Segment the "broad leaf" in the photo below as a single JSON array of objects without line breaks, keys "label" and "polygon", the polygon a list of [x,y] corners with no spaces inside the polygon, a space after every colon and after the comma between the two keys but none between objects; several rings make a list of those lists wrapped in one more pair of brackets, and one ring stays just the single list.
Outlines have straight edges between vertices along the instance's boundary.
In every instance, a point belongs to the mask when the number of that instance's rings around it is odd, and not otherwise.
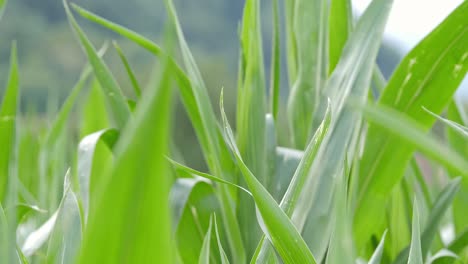
[{"label": "broad leaf", "polygon": [[[379,104],[387,106],[402,112],[419,123],[423,131],[428,131],[436,119],[422,109],[423,105],[434,113],[440,113],[450,101],[455,91],[465,76],[468,69],[468,45],[468,21],[465,16],[468,11],[468,2],[464,1],[435,29],[414,48],[403,60],[395,71],[380,98]],[[388,135],[387,131],[376,125],[370,125],[367,132],[366,145],[362,159],[361,166],[358,202],[355,217],[355,232],[360,243],[364,243],[377,229],[381,221],[384,207],[392,189],[402,178],[407,165],[411,158],[415,149],[413,145],[403,145],[398,137]]]}]

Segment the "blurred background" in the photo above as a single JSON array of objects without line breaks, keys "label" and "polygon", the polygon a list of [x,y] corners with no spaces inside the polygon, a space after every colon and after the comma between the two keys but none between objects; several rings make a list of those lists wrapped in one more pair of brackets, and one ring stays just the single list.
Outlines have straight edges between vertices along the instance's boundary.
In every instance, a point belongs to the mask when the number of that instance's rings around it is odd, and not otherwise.
[{"label": "blurred background", "polygon": [[[85,55],[81,50],[67,22],[61,0],[10,0],[0,26],[0,99],[2,98],[8,70],[8,64],[11,41],[17,40],[20,66],[21,98],[21,106],[23,113],[33,113],[38,118],[49,116],[56,111],[75,83],[85,62]],[[176,5],[187,39],[201,70],[216,106],[221,88],[224,87],[227,113],[232,116],[235,108],[238,47],[238,24],[241,18],[244,1],[222,0],[176,0]],[[390,76],[394,68],[405,54],[463,0],[396,0],[391,15],[378,61],[386,77]],[[164,28],[165,12],[163,1],[145,0],[74,0],[77,4],[110,20],[125,26],[159,43],[159,39]],[[107,41],[116,39],[128,57],[140,83],[143,87],[150,77],[150,72],[155,60],[151,54],[107,30],[82,19],[78,19],[80,23],[97,48]],[[175,142],[192,146],[183,150],[193,149],[194,153],[186,153],[190,156],[196,155],[197,145],[192,129],[179,102],[175,105],[176,117],[174,123],[179,129],[175,129]],[[115,50],[110,46],[105,56],[106,61],[128,96],[132,98],[131,85]],[[270,58],[271,20],[271,1],[262,1],[265,62],[268,68]],[[356,16],[364,10],[370,0],[353,0]],[[282,76],[282,92],[284,102],[288,91],[286,76]],[[417,20],[413,13],[417,11]]]}]

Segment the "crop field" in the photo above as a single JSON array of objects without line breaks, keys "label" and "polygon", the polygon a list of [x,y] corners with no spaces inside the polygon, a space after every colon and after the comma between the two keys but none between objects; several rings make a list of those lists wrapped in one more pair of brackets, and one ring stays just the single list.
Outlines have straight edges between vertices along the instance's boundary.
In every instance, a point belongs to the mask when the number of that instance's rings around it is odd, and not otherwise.
[{"label": "crop field", "polygon": [[[21,51],[14,41],[11,46],[7,80],[0,96],[0,263],[266,263],[323,264],[360,263],[427,264],[468,263],[468,110],[454,94],[468,72],[468,1],[463,2],[406,55],[389,78],[385,78],[376,62],[387,19],[392,6],[392,0],[374,0],[359,18],[353,18],[350,0],[271,0],[270,20],[273,36],[267,50],[261,27],[264,23],[259,0],[246,0],[239,26],[239,52],[238,71],[231,73],[237,81],[237,99],[225,98],[222,86],[214,104],[203,76],[187,42],[173,0],[165,0],[165,24],[160,26],[164,33],[158,44],[139,33],[106,19],[96,12],[63,0],[64,10],[73,36],[87,58],[82,71],[76,73],[77,82],[58,111],[42,120],[22,105],[22,86]],[[143,82],[117,41],[97,47],[88,36],[84,21],[98,25],[146,51],[155,61],[149,81]],[[181,101],[198,141],[204,164],[194,169],[184,153],[192,151],[190,145],[176,144],[174,134],[179,128],[173,118],[176,99]],[[111,49],[118,54],[132,89],[123,89],[104,56]],[[226,115],[224,105],[227,100],[236,101],[235,115]],[[3,14],[9,12],[7,0],[0,0],[0,24]]]}]

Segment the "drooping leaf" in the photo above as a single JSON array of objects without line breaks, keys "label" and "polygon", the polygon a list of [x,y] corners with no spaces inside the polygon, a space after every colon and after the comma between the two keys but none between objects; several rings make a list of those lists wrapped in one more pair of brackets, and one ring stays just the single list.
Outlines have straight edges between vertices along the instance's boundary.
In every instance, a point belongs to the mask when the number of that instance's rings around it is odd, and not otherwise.
[{"label": "drooping leaf", "polygon": [[54,223],[53,228],[48,241],[47,256],[47,263],[64,263],[70,260],[74,260],[76,257],[81,244],[82,234],[82,224],[80,214],[80,210],[77,198],[71,187],[71,182],[70,175],[65,176],[64,189],[64,195],[57,211],[57,217]]},{"label": "drooping leaf", "polygon": [[[432,136],[427,134],[422,126],[417,122],[405,115],[382,105],[377,105],[369,104],[361,108],[369,121],[376,126],[384,128],[386,133],[390,133],[400,141],[403,140],[407,143],[405,146],[410,146],[419,150],[429,157],[441,163],[441,164],[463,176],[468,177],[468,161],[467,161],[457,153]],[[373,198],[376,199],[381,199],[385,192]]]},{"label": "drooping leaf", "polygon": [[[96,186],[99,182],[99,179],[92,179],[93,169],[95,166],[95,154],[98,143],[103,142],[109,150],[112,150],[118,138],[119,134],[116,129],[106,129],[90,134],[81,140],[78,147],[77,168],[78,181],[79,185],[79,196],[84,215],[83,216],[85,223],[88,216],[90,205],[90,199],[92,199],[91,182],[94,182]],[[105,166],[102,161],[96,166]]]},{"label": "drooping leaf", "polygon": [[[331,120],[332,114],[329,106],[326,115],[321,125],[317,130],[314,136],[307,147],[307,148],[303,154],[286,191],[281,201],[280,206],[287,216],[291,217],[297,205],[299,197],[304,189],[304,184],[307,179],[310,170],[328,130]],[[272,256],[271,245],[263,237],[257,247],[258,255],[251,261],[263,263],[267,260],[271,260]]]},{"label": "drooping leaf", "polygon": [[257,209],[257,216],[261,227],[267,237],[271,242],[285,263],[316,263],[312,254],[297,230],[289,218],[259,181],[248,168],[243,161],[234,139],[231,129],[224,111],[222,95],[221,95],[220,105],[223,122],[225,139],[236,159],[238,165],[255,201]]},{"label": "drooping leaf", "polygon": [[172,164],[175,167],[187,173],[201,177],[206,179],[209,180],[223,184],[226,184],[233,187],[238,188],[251,196],[251,194],[248,190],[243,187],[225,180],[219,177],[214,176],[207,173],[205,173],[195,170],[175,161],[169,158],[168,159]]},{"label": "drooping leaf", "polygon": [[[180,258],[185,263],[190,263],[198,260],[203,246],[205,234],[208,231],[210,219],[213,213],[220,211],[219,204],[216,198],[215,190],[208,180],[199,177],[193,178],[178,178],[172,186],[169,199],[171,208],[172,222],[172,226]],[[209,256],[212,262],[217,258],[216,253],[212,249]]]},{"label": "drooping leaf", "polygon": [[[217,175],[231,182],[236,182],[236,173],[233,161],[225,142],[221,139],[221,133],[217,124],[215,116],[203,79],[194,59],[189,49],[180,25],[172,0],[165,1],[171,21],[175,27],[185,66],[188,73],[186,77],[175,65],[176,77],[179,77],[179,89],[187,112],[190,117],[198,137],[207,164],[212,174]],[[233,262],[240,263],[245,261],[246,255],[238,222],[236,218],[233,198],[236,194],[237,190],[226,186],[220,186],[218,194],[222,210],[222,217],[227,234],[227,237],[231,251],[237,253],[233,255]],[[170,58],[168,62],[173,62]]]}]

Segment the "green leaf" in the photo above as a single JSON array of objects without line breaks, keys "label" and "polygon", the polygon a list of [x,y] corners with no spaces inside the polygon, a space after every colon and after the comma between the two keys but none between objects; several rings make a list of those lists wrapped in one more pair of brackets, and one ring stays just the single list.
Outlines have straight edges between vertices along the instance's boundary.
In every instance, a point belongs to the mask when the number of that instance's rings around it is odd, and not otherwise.
[{"label": "green leaf", "polygon": [[98,81],[95,78],[92,83],[82,110],[81,122],[80,131],[81,138],[98,131],[110,127],[110,124],[105,103],[105,96],[103,93]]},{"label": "green leaf", "polygon": [[335,192],[334,200],[335,204],[333,209],[334,211],[333,216],[333,228],[327,253],[326,262],[328,264],[341,263],[345,263],[351,260],[355,259],[356,255],[351,227],[352,227],[351,219],[352,219],[348,208],[347,189],[347,184],[345,175],[344,173],[337,181],[337,186]]},{"label": "green leaf", "polygon": [[[456,231],[462,231],[468,227],[468,220],[465,213],[465,208],[468,201],[468,179],[462,179],[460,190],[458,194],[455,198],[452,208],[453,215],[455,228]],[[450,127],[446,127],[446,133],[447,139],[453,149],[457,151],[461,155],[467,157],[468,155],[468,139],[459,133],[454,129]],[[468,118],[463,110],[463,106],[460,101],[453,99],[448,108],[447,113],[447,118],[461,125],[468,126]],[[455,177],[457,173],[450,173],[450,177]]]},{"label": "green leaf", "polygon": [[0,152],[0,203],[7,207],[6,201],[9,190],[8,187],[12,185],[11,171],[12,157],[16,156],[15,152],[16,132],[17,113],[20,95],[18,70],[17,55],[16,43],[13,43],[11,48],[10,67],[9,75],[3,100],[0,106],[0,145],[2,149]]},{"label": "green leaf", "polygon": [[12,253],[10,237],[11,230],[9,227],[8,221],[3,208],[2,204],[0,202],[0,244],[3,246],[0,246],[0,256],[3,261],[8,261],[13,258],[12,257]]},{"label": "green leaf", "polygon": [[8,1],[6,0],[0,0],[0,21],[3,16],[4,12],[4,11]]},{"label": "green leaf", "polygon": [[427,109],[428,108],[423,107],[423,109],[440,121],[447,126],[449,126],[450,127],[461,135],[465,137],[465,140],[468,140],[468,127],[466,127],[456,122],[442,117],[434,113]]},{"label": "green leaf", "polygon": [[246,189],[241,186],[238,185],[222,179],[222,178],[211,175],[210,174],[201,172],[188,167],[169,158],[168,159],[172,164],[172,165],[178,169],[183,171],[186,173],[194,175],[216,182],[224,184],[226,184],[233,187],[238,188],[246,193],[251,196],[251,193]]},{"label": "green leaf", "polygon": [[[200,177],[194,178],[178,178],[172,186],[169,199],[172,213],[172,227],[174,231],[179,255],[183,263],[191,263],[196,262],[199,258],[203,243],[205,234],[209,228],[208,224],[213,213],[220,211],[219,204],[216,198],[215,188],[206,180]],[[211,249],[210,257],[213,262],[216,258],[216,252]]]},{"label": "green leaf", "polygon": [[353,18],[352,15],[352,5],[350,0],[332,0],[330,4],[329,27],[329,38],[328,42],[329,48],[328,50],[329,54],[328,73],[332,73],[339,60],[341,56],[342,51],[345,45],[349,35],[351,31]]},{"label": "green leaf", "polygon": [[76,21],[68,5],[67,0],[63,0],[63,2],[68,19],[72,28],[76,33],[79,40],[86,54],[96,76],[101,85],[106,96],[107,102],[110,107],[113,118],[119,128],[123,127],[130,117],[130,110],[123,95],[120,87],[107,66],[97,53],[89,40]]},{"label": "green leaf", "polygon": [[[177,76],[179,79],[179,88],[186,110],[189,115],[198,137],[205,159],[210,170],[214,175],[218,175],[231,182],[236,182],[235,167],[226,144],[222,139],[205,85],[202,76],[189,49],[176,14],[175,9],[171,0],[165,1],[168,10],[169,16],[176,30],[182,55],[189,79],[175,67]],[[246,258],[245,250],[242,241],[240,229],[235,214],[235,204],[233,200],[236,192],[229,189],[225,186],[220,186],[218,197],[221,204],[223,220],[227,234],[230,247],[232,252],[236,252],[233,256],[233,262],[238,263],[243,263]],[[168,61],[173,65],[171,59]]]},{"label": "green leaf", "polygon": [[216,214],[214,214],[214,218],[215,228],[217,243],[221,259],[221,264],[229,264],[229,261],[225,252],[222,246],[221,240],[220,237],[220,233],[217,225]]},{"label": "green leaf", "polygon": [[[117,130],[113,129],[106,129],[90,134],[81,140],[78,147],[77,168],[78,181],[79,185],[79,196],[83,213],[84,223],[88,216],[90,205],[90,200],[94,200],[95,195],[92,195],[93,191],[91,191],[92,187],[98,185],[100,179],[93,179],[92,176],[101,176],[93,173],[93,169],[95,166],[95,153],[99,142],[103,142],[109,150],[112,150],[118,138],[119,134]],[[97,166],[104,166],[103,162],[99,160]]]},{"label": "green leaf", "polygon": [[48,244],[47,253],[47,263],[64,263],[70,260],[74,260],[76,257],[81,244],[82,234],[82,224],[80,214],[80,210],[77,197],[71,188],[71,181],[69,173],[65,178],[64,187],[64,195],[57,211],[57,217],[54,223]]},{"label": "green leaf", "polygon": [[210,262],[210,256],[211,238],[211,234],[213,218],[210,218],[209,226],[204,239],[202,247],[200,251],[200,255],[198,263],[201,264],[209,264]]},{"label": "green leaf", "polygon": [[288,100],[287,109],[292,138],[295,148],[304,149],[308,141],[318,126],[322,117],[318,111],[321,98],[321,94],[325,89],[325,83],[328,72],[327,66],[328,58],[326,42],[327,36],[326,32],[328,16],[328,5],[327,1],[321,0],[294,0],[293,25],[294,34],[297,56],[297,75],[292,86]]},{"label": "green leaf", "polygon": [[[435,113],[440,113],[448,103],[467,72],[468,66],[468,21],[465,16],[468,11],[468,2],[464,1],[435,29],[414,48],[403,60],[395,71],[380,98],[379,104],[393,108],[405,114],[420,124],[422,131],[428,131],[436,119],[423,110],[422,105]],[[399,137],[389,136],[386,130],[376,125],[370,125],[366,137],[366,144],[362,159],[361,166],[358,202],[355,217],[355,233],[359,234],[358,241],[363,242],[376,232],[381,220],[382,211],[392,189],[402,178],[407,165],[413,154],[415,145],[402,145]]]},{"label": "green leaf", "polygon": [[62,199],[58,208],[42,225],[28,234],[21,247],[21,251],[26,257],[30,257],[46,244],[49,243],[48,253],[47,256],[50,262],[55,259],[55,257],[67,256],[67,259],[73,259],[79,247],[79,243],[81,240],[81,231],[80,212],[76,197],[71,189],[71,174],[69,169],[64,178]]},{"label": "green leaf", "polygon": [[378,0],[371,3],[359,20],[343,51],[341,59],[326,85],[323,96],[322,104],[326,102],[326,97],[330,98],[332,118],[328,135],[324,140],[316,158],[313,163],[308,177],[303,189],[308,191],[301,194],[298,205],[295,209],[293,220],[311,249],[316,259],[320,261],[324,258],[331,233],[332,224],[330,220],[332,216],[333,196],[335,189],[335,179],[344,173],[346,160],[354,160],[360,134],[362,118],[360,114],[354,114],[343,108],[354,97],[363,102],[367,101],[370,83],[375,60],[387,17],[393,1]]},{"label": "green leaf", "polygon": [[[324,120],[321,125],[317,130],[315,134],[301,158],[288,187],[281,201],[280,206],[288,217],[292,217],[294,211],[297,205],[299,197],[303,191],[305,181],[306,181],[314,161],[328,130],[331,120],[332,115],[329,104]],[[251,260],[262,263],[272,257],[271,254],[270,244],[263,238],[257,247],[257,251],[261,248],[256,259]]]},{"label": "green leaf", "polygon": [[292,87],[297,78],[298,63],[297,44],[295,33],[294,23],[295,15],[295,7],[297,0],[291,0],[289,1],[284,1],[285,18],[286,44],[286,53],[288,76],[288,81],[289,87]]},{"label": "green leaf", "polygon": [[384,249],[385,240],[387,232],[385,231],[383,235],[379,244],[372,255],[371,259],[369,260],[368,264],[380,264],[381,262],[382,257]]},{"label": "green leaf", "polygon": [[303,240],[298,231],[283,210],[279,206],[274,199],[262,185],[259,181],[246,166],[241,157],[233,136],[231,128],[227,121],[227,118],[224,112],[223,100],[221,95],[220,105],[223,122],[225,139],[228,145],[231,149],[236,159],[237,163],[251,192],[258,210],[258,220],[262,229],[267,237],[271,242],[285,263],[316,263],[304,240]]},{"label": "green leaf", "polygon": [[[423,256],[428,255],[430,249],[433,241],[439,230],[439,226],[446,212],[450,207],[452,203],[454,198],[460,187],[460,178],[458,178],[453,180],[448,184],[444,188],[436,199],[434,204],[430,211],[424,230],[421,237],[421,251]],[[408,256],[408,249],[404,249],[400,254],[394,263],[397,264],[401,264],[405,263]]]},{"label": "green leaf", "polygon": [[419,212],[416,200],[415,201],[413,207],[412,229],[412,238],[411,243],[408,260],[407,263],[410,264],[423,264],[423,256],[421,250],[420,224],[419,217]]},{"label": "green leaf", "polygon": [[280,100],[280,90],[281,68],[281,53],[280,28],[281,26],[280,21],[280,17],[278,5],[279,5],[278,0],[273,0],[272,7],[272,17],[273,29],[271,58],[270,75],[270,112],[272,113],[274,120],[278,120],[278,115]]},{"label": "green leaf", "polygon": [[141,89],[128,61],[123,51],[117,43],[116,41],[113,41],[114,48],[115,48],[127,72],[127,74],[130,79],[131,83],[135,93],[138,98],[141,96]]},{"label": "green leaf", "polygon": [[[268,166],[267,168],[266,124],[265,120],[266,108],[265,83],[260,14],[260,1],[256,0],[249,0],[245,2],[240,37],[241,48],[239,76],[238,85],[236,125],[237,129],[237,145],[246,164],[250,168],[253,173],[264,186],[268,186],[269,179],[267,178]],[[251,198],[240,192],[239,197],[239,204],[244,205],[238,208],[238,219],[242,231],[244,244],[246,248],[248,257],[250,256],[261,235],[261,229],[256,225],[251,225],[255,220],[255,207]]]},{"label": "green leaf", "polygon": [[[404,146],[410,146],[417,149],[429,157],[441,163],[441,164],[463,176],[468,177],[468,162],[464,158],[441,142],[425,132],[425,129],[420,124],[409,117],[397,111],[382,105],[377,105],[369,104],[361,108],[365,116],[374,126],[378,126],[385,129],[388,138],[388,132],[398,139],[400,143],[399,146],[402,146],[401,141],[402,140],[407,144]],[[384,193],[382,189],[382,193],[376,195],[372,199],[383,199]]]},{"label": "green leaf", "polygon": [[303,156],[304,152],[299,150],[282,147],[276,147],[275,155],[276,154],[274,178],[272,176],[271,181],[274,185],[269,189],[270,194],[274,197],[276,201],[281,201],[294,175]]},{"label": "green leaf", "polygon": [[134,116],[123,130],[115,151],[115,165],[106,172],[96,190],[100,194],[95,201],[96,206],[90,212],[82,246],[79,263],[100,262],[110,262],[146,263],[152,261],[163,263],[171,263],[173,257],[172,244],[170,237],[170,217],[168,201],[170,173],[164,156],[168,147],[169,110],[171,101],[171,69],[165,60],[162,70],[161,77],[155,88],[145,90]]}]

